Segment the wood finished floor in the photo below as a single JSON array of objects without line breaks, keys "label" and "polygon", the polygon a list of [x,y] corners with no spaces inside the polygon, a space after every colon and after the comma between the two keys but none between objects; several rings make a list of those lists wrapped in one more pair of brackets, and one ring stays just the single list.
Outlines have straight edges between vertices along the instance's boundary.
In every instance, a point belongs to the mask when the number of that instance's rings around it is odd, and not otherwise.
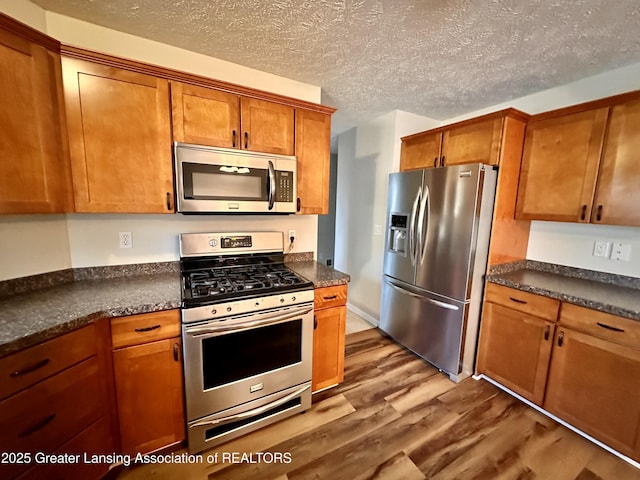
[{"label": "wood finished floor", "polygon": [[343,480],[387,479],[391,480],[444,479],[639,480],[639,470],[537,412],[485,381],[468,379],[456,385],[435,369],[380,334],[375,328],[347,335],[344,384],[314,395],[313,407],[304,414],[297,415],[206,452],[290,452],[291,463],[264,463],[184,465],[145,465],[122,471],[117,480],[168,479],[255,479],[278,480],[320,479]]}]

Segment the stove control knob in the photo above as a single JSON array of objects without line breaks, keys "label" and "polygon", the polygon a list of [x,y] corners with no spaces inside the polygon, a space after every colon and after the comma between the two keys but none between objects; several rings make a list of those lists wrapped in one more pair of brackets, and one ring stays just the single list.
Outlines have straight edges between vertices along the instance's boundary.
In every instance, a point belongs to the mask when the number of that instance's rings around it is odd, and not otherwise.
[{"label": "stove control knob", "polygon": [[294,296],[292,296],[291,300],[295,302],[296,301],[296,297]]},{"label": "stove control knob", "polygon": [[216,310],[215,308],[211,310],[211,314],[215,315],[217,312],[217,308]]},{"label": "stove control knob", "polygon": [[257,301],[255,304],[256,307],[259,307],[260,305],[259,301],[258,303]]},{"label": "stove control knob", "polygon": [[285,301],[285,299],[281,297],[280,299],[280,303],[284,303]]},{"label": "stove control knob", "polygon": [[226,311],[229,312],[233,311],[232,310],[232,307],[228,306],[230,307],[227,307]]}]

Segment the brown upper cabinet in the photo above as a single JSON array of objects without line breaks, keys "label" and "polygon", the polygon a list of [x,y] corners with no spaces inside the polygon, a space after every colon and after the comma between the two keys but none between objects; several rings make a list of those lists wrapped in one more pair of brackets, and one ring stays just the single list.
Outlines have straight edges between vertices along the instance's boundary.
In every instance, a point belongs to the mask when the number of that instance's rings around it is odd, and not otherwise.
[{"label": "brown upper cabinet", "polygon": [[73,207],[70,174],[64,117],[60,60],[60,43],[6,16],[0,14],[0,80],[0,134],[2,138],[0,147],[0,213],[13,214],[46,213],[58,213],[71,211]]},{"label": "brown upper cabinet", "polygon": [[170,213],[174,211],[173,179],[168,81],[149,75],[94,62],[63,57],[64,85],[76,212]]},{"label": "brown upper cabinet", "polygon": [[533,116],[526,131],[515,218],[523,219],[640,226],[640,212],[635,206],[640,203],[640,191],[637,187],[640,180],[640,166],[636,153],[640,148],[640,91]]},{"label": "brown upper cabinet", "polygon": [[528,116],[514,109],[508,109],[497,112],[402,138],[400,166],[400,171],[423,168],[439,167],[469,163],[482,163],[494,165],[499,164],[501,144],[504,133],[506,117],[510,116],[525,121]]},{"label": "brown upper cabinet", "polygon": [[327,214],[329,210],[330,160],[330,141],[331,119],[330,114],[306,110],[296,109],[296,130],[295,128],[297,167],[297,212],[303,214]]},{"label": "brown upper cabinet", "polygon": [[173,134],[174,140],[180,142],[239,149],[286,155],[294,155],[294,108],[290,106],[238,95],[220,90],[177,82],[171,83]]}]

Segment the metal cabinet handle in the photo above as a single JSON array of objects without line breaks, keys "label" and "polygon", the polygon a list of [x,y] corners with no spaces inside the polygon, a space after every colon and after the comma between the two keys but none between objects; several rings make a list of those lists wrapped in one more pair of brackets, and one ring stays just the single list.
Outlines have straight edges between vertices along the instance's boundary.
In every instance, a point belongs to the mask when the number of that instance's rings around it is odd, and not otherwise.
[{"label": "metal cabinet handle", "polygon": [[544,333],[544,339],[546,342],[549,338],[550,334],[550,327],[548,324],[545,328]]},{"label": "metal cabinet handle", "polygon": [[438,157],[435,157],[434,159],[433,166],[434,168],[438,166]]},{"label": "metal cabinet handle", "polygon": [[237,133],[235,129],[233,130],[232,131],[232,147],[236,148],[236,141]]},{"label": "metal cabinet handle", "polygon": [[332,300],[337,298],[337,295],[333,295],[331,296],[323,296],[323,299],[326,300]]},{"label": "metal cabinet handle", "polygon": [[247,131],[245,131],[244,134],[244,148],[247,149],[248,147],[248,140],[249,136]]},{"label": "metal cabinet handle", "polygon": [[166,195],[166,200],[167,210],[172,210],[171,201],[171,196],[170,192],[167,192]]},{"label": "metal cabinet handle", "polygon": [[18,438],[24,438],[40,430],[46,426],[52,421],[53,421],[57,414],[53,413],[43,419],[39,421],[33,425],[27,428],[18,434]]},{"label": "metal cabinet handle", "polygon": [[317,318],[315,314],[314,316],[314,330],[316,330],[318,326]]},{"label": "metal cabinet handle", "polygon": [[445,165],[445,156],[442,156],[441,159],[441,164],[440,166],[444,167]]},{"label": "metal cabinet handle", "polygon": [[162,326],[159,324],[148,327],[138,328],[137,328],[133,331],[138,332],[146,332],[158,329]]},{"label": "metal cabinet handle", "polygon": [[586,218],[587,205],[582,205],[581,210],[580,219],[584,221]]},{"label": "metal cabinet handle", "polygon": [[564,332],[560,332],[557,339],[557,343],[558,347],[562,347],[564,343]]},{"label": "metal cabinet handle", "polygon": [[597,321],[597,325],[603,328],[617,332],[623,332],[626,330],[616,327],[615,327],[605,324],[598,322]]},{"label": "metal cabinet handle", "polygon": [[173,355],[174,361],[178,362],[179,360],[179,347],[178,343],[174,343],[173,350]]},{"label": "metal cabinet handle", "polygon": [[596,221],[601,221],[602,217],[602,211],[603,207],[602,205],[598,205],[596,215]]},{"label": "metal cabinet handle", "polygon": [[522,304],[527,304],[527,301],[522,300],[512,297],[510,297],[508,298],[514,302]]},{"label": "metal cabinet handle", "polygon": [[49,363],[51,359],[47,358],[46,358],[34,364],[21,370],[16,371],[11,373],[10,377],[14,378],[20,376],[30,373],[43,367]]},{"label": "metal cabinet handle", "polygon": [[296,201],[296,211],[299,212],[300,212],[301,208],[301,201],[299,197],[298,197]]}]

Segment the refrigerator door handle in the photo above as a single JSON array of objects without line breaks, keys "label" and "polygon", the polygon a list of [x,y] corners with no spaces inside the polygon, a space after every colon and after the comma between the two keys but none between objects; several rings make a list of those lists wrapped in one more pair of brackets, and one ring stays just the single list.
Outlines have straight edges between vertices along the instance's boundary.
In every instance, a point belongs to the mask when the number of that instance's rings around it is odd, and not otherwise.
[{"label": "refrigerator door handle", "polygon": [[401,293],[405,294],[420,300],[424,302],[433,304],[445,309],[457,311],[460,310],[458,306],[450,304],[419,295],[409,291],[399,286],[388,280],[385,280],[387,284],[393,288]]},{"label": "refrigerator door handle", "polygon": [[419,187],[412,208],[410,217],[409,234],[409,251],[411,262],[411,264],[415,266],[417,258],[417,253],[419,249],[419,244],[416,244],[417,240],[416,233],[416,218],[418,206],[419,206],[422,194],[422,189],[423,188]]},{"label": "refrigerator door handle", "polygon": [[[422,265],[428,241],[428,231],[430,219],[430,194],[429,189],[426,185],[423,193],[423,197],[420,205],[418,217],[418,241],[419,249],[416,255],[416,263],[419,255],[419,260]],[[426,226],[425,223],[425,215],[426,217]]]}]

